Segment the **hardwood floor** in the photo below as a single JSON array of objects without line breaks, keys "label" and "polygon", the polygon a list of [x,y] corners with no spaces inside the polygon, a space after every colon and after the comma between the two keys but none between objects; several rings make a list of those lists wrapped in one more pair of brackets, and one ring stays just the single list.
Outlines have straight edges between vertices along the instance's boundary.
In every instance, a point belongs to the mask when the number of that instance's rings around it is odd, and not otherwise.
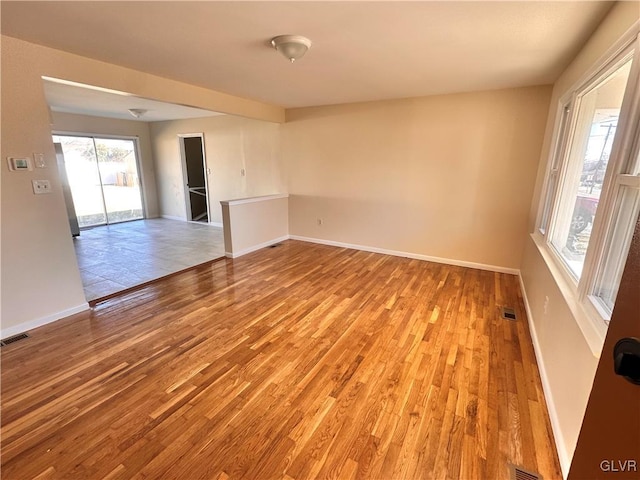
[{"label": "hardwood floor", "polygon": [[[540,473],[547,479],[562,478],[516,276],[292,241],[280,246],[187,272],[97,306],[91,313],[81,314],[32,331],[30,338],[2,348],[2,476],[5,480],[37,478],[252,479],[361,478],[384,479],[506,479],[508,461]],[[511,306],[517,311],[518,321],[501,319],[500,306]]]}]

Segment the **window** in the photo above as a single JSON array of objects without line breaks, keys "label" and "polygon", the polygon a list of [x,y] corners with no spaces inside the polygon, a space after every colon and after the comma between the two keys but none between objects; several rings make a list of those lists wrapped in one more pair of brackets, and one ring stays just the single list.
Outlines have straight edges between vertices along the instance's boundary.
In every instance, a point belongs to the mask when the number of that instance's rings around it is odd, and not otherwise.
[{"label": "window", "polygon": [[557,185],[558,179],[561,154],[563,150],[567,125],[571,108],[571,104],[567,104],[562,107],[560,126],[556,143],[555,153],[552,158],[552,163],[548,178],[547,192],[545,196],[542,218],[540,224],[540,232],[544,235],[547,230]]},{"label": "window", "polygon": [[132,138],[103,138],[75,135],[53,135],[53,142],[61,144],[64,155],[64,165],[79,226],[82,228],[115,223],[143,218],[142,195],[139,176],[136,139]]},{"label": "window", "polygon": [[557,265],[566,289],[580,307],[587,321],[591,322],[602,339],[612,312],[631,239],[640,210],[640,135],[639,131],[640,104],[638,88],[638,41],[636,37],[594,75],[571,91],[559,105],[551,159],[539,216],[538,230],[553,261]]},{"label": "window", "polygon": [[609,73],[595,85],[578,94],[576,101],[575,123],[566,153],[566,159],[558,205],[552,229],[551,243],[576,279],[580,279],[591,234],[613,145],[624,94],[630,72],[631,60],[627,60],[624,64]]}]

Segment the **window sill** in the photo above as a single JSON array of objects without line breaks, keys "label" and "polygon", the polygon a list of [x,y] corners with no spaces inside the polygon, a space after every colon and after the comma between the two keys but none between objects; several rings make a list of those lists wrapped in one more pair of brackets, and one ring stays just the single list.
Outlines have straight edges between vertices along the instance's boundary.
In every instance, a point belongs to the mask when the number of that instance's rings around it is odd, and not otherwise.
[{"label": "window sill", "polygon": [[589,312],[584,304],[582,304],[578,298],[575,284],[569,280],[568,274],[550,249],[541,234],[534,232],[531,236],[557,285],[568,307],[572,314],[593,354],[596,358],[600,357],[606,334],[607,326],[602,322],[594,321],[593,312]]}]

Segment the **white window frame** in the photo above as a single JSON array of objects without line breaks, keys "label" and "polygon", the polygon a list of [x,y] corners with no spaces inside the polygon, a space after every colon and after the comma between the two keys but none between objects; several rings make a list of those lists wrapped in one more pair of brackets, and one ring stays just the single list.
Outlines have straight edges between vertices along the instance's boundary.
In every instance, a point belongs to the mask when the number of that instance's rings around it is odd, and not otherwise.
[{"label": "white window frame", "polygon": [[[558,102],[548,164],[539,205],[535,231],[532,236],[549,268],[594,355],[598,357],[602,349],[608,325],[607,312],[591,294],[595,287],[614,224],[613,220],[617,210],[618,194],[623,186],[640,189],[640,86],[640,22],[637,23],[577,82],[568,91]],[[567,167],[568,155],[579,108],[579,98],[585,95],[609,73],[621,65],[624,58],[634,50],[634,55],[606,173],[581,276],[579,281],[551,242],[556,216],[559,210],[560,196]]]}]

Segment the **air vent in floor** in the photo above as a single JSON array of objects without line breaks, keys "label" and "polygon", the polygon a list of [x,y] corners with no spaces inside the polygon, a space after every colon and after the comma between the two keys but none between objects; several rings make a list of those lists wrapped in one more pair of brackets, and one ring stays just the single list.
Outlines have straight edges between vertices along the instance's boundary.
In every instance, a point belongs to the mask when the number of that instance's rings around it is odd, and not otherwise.
[{"label": "air vent in floor", "polygon": [[25,333],[23,333],[10,337],[6,338],[0,341],[0,346],[4,346],[29,337],[29,335]]},{"label": "air vent in floor", "polygon": [[281,244],[279,243],[271,245],[267,248],[275,248],[281,246]]},{"label": "air vent in floor", "polygon": [[511,308],[503,307],[502,310],[502,318],[508,319],[511,320],[516,320],[516,317],[515,310]]},{"label": "air vent in floor", "polygon": [[512,464],[508,465],[510,473],[510,480],[543,480],[543,478],[540,474],[525,470],[521,467],[518,467]]}]

